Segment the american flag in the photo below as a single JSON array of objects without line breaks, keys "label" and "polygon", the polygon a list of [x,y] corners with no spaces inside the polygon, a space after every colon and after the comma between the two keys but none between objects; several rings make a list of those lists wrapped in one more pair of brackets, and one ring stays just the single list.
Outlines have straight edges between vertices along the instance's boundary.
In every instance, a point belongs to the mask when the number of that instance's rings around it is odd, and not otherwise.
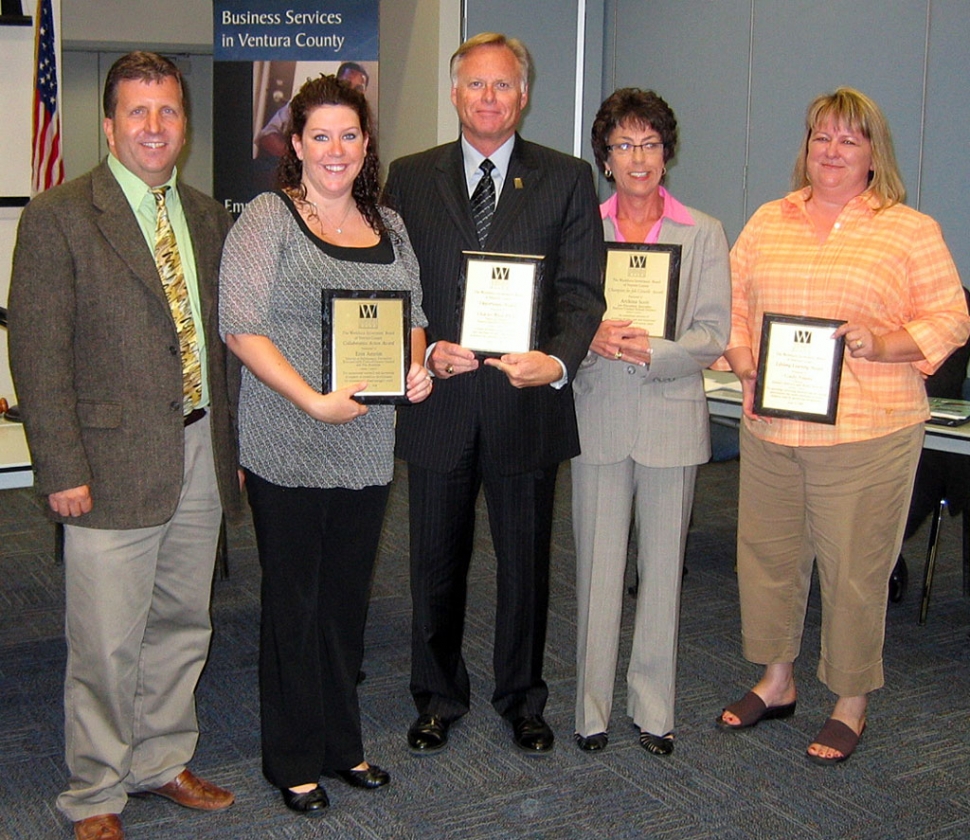
[{"label": "american flag", "polygon": [[32,167],[32,192],[36,194],[64,181],[64,169],[61,149],[60,126],[60,114],[58,110],[58,88],[56,62],[55,34],[51,0],[39,0],[36,15],[37,23],[35,33],[35,56],[36,60],[34,94]]}]

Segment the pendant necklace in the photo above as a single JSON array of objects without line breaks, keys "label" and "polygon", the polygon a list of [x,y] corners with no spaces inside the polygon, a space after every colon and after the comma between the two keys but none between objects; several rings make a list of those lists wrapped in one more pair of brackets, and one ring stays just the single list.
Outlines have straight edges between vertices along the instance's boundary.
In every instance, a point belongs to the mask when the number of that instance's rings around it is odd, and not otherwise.
[{"label": "pendant necklace", "polygon": [[334,229],[337,234],[342,234],[344,226],[352,209],[355,205],[354,201],[350,202],[339,225],[334,225],[327,214],[322,211],[314,202],[304,199],[307,204],[312,208],[312,216],[316,218],[319,224],[322,234],[324,233],[322,222],[324,220]]}]

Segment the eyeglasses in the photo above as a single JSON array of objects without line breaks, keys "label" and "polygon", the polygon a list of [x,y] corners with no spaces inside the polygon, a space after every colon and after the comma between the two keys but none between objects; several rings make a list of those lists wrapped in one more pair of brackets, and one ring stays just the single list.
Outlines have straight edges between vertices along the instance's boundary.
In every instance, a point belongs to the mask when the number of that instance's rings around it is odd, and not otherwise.
[{"label": "eyeglasses", "polygon": [[654,142],[652,141],[639,144],[624,142],[606,146],[607,152],[625,155],[633,154],[634,150],[640,149],[649,154],[655,153],[663,150],[664,146],[663,142]]}]

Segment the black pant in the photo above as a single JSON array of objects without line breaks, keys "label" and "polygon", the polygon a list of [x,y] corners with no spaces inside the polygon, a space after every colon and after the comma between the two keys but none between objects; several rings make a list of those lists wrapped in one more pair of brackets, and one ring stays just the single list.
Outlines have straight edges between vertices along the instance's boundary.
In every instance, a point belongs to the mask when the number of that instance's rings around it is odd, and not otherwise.
[{"label": "black pant", "polygon": [[356,681],[363,657],[363,640],[370,584],[389,487],[373,486],[359,490],[280,487],[248,471],[246,478],[262,571],[261,636],[259,666],[263,770],[266,779],[280,788],[315,782],[323,771],[349,769],[364,761]]},{"label": "black pant", "polygon": [[443,474],[409,464],[412,616],[412,660],[411,691],[418,711],[453,720],[468,712],[470,699],[469,678],[461,652],[464,624],[468,570],[473,544],[475,504],[480,486],[484,483],[490,527],[497,560],[496,624],[493,657],[495,684],[492,705],[505,718],[542,713],[549,692],[542,676],[548,603],[549,563],[553,498],[558,467],[514,475],[499,475],[477,444],[469,447],[457,469]]}]

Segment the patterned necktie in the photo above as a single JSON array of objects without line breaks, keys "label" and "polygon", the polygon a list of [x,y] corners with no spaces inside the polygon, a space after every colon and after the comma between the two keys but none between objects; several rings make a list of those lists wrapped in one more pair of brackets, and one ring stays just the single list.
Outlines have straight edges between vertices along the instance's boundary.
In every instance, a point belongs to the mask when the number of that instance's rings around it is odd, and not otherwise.
[{"label": "patterned necktie", "polygon": [[493,162],[486,158],[479,166],[483,173],[472,195],[470,201],[478,239],[480,247],[484,247],[486,242],[494,213],[496,194],[495,185],[491,173],[495,166]]},{"label": "patterned necktie", "polygon": [[168,186],[151,189],[156,202],[157,212],[155,239],[155,260],[169,303],[179,340],[183,374],[183,412],[187,415],[200,405],[202,393],[201,358],[197,333],[191,310],[188,292],[176,238],[166,209],[165,196]]}]

